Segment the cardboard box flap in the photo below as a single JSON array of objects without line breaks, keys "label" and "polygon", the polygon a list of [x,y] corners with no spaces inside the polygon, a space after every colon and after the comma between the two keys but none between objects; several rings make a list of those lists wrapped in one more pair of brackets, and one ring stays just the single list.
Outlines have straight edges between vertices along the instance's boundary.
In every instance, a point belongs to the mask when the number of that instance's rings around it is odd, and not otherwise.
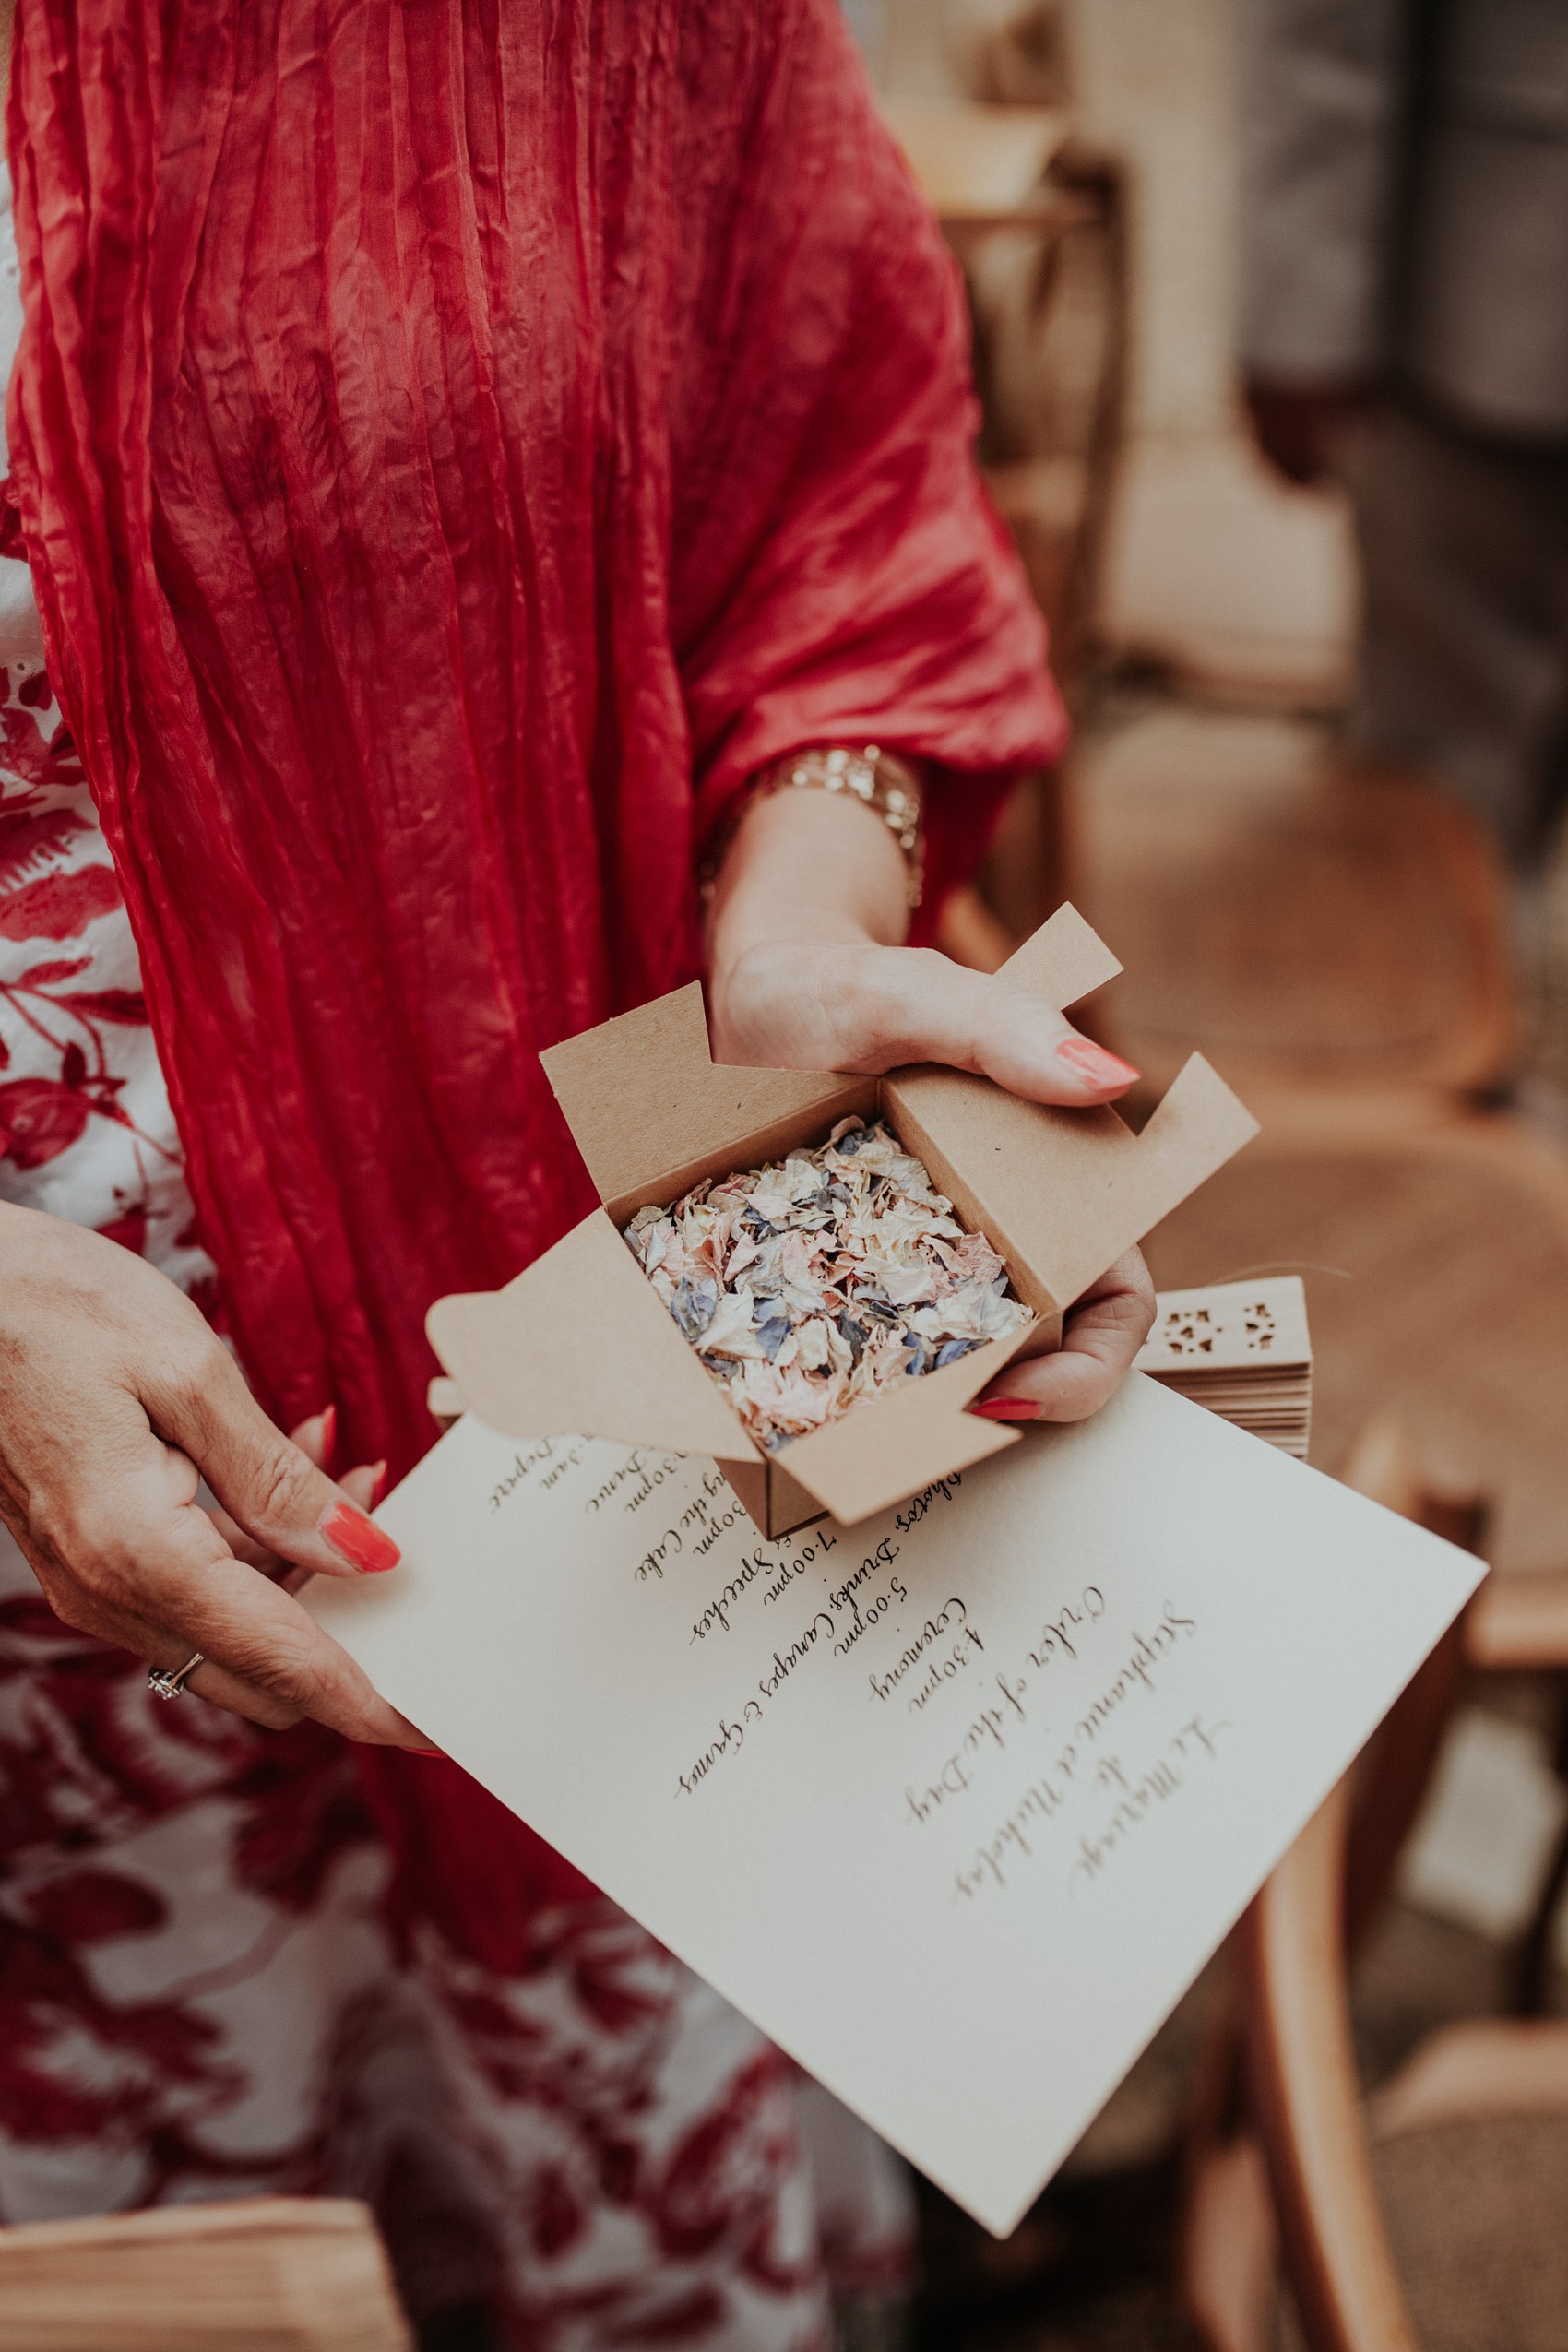
[{"label": "cardboard box flap", "polygon": [[498,1292],[447,1296],[432,1306],[425,1324],[432,1345],[467,1408],[503,1432],[525,1438],[579,1433],[722,1459],[757,1459],[756,1451],[719,1386],[680,1332],[608,1216],[597,1210]]},{"label": "cardboard box flap", "polygon": [[712,1063],[700,982],[696,982],[544,1051],[540,1059],[602,1200],[615,1200],[659,1184],[674,1171],[731,1150],[738,1153],[757,1129],[821,1103],[826,1113],[845,1092],[866,1085],[837,1073],[756,1069]]},{"label": "cardboard box flap", "polygon": [[1000,967],[1000,975],[1018,986],[1039,992],[1061,1011],[1074,1004],[1118,975],[1123,967],[1072,904],[1065,903]]},{"label": "cardboard box flap", "polygon": [[983,1077],[932,1065],[898,1073],[885,1084],[909,1147],[923,1158],[945,1189],[949,1170],[958,1170],[972,1199],[972,1220],[1013,1262],[1026,1265],[1059,1309],[1069,1305],[1092,1281],[1257,1133],[1257,1123],[1201,1056],[1193,1056],[1140,1135],[1134,1135],[1111,1109],[1073,1110],[1031,1103],[1007,1094]]},{"label": "cardboard box flap", "polygon": [[1202,1054],[1192,1054],[1138,1136],[1134,1137],[1118,1120],[1126,1138],[1111,1179],[1082,1231],[1084,1271],[1071,1274],[1075,1297],[1127,1246],[1138,1240],[1260,1133],[1259,1123]]},{"label": "cardboard box flap", "polygon": [[901,1381],[858,1403],[843,1419],[792,1443],[776,1460],[841,1524],[849,1526],[886,1509],[935,1480],[959,1471],[1016,1442],[1018,1430],[967,1412],[968,1403],[1018,1349],[1016,1336],[991,1342],[942,1371]]}]

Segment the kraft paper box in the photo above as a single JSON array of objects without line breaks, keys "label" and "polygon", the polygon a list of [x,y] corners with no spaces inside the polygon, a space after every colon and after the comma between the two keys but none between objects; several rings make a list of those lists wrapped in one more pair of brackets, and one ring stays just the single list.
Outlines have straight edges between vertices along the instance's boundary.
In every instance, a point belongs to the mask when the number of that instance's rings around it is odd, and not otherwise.
[{"label": "kraft paper box", "polygon": [[[698,982],[545,1051],[541,1060],[603,1205],[499,1292],[447,1296],[430,1310],[428,1336],[463,1405],[504,1434],[530,1438],[570,1433],[713,1458],[766,1537],[775,1538],[826,1514],[849,1526],[1017,1442],[1017,1430],[969,1414],[970,1402],[1013,1356],[1056,1346],[1063,1311],[1121,1254],[1253,1137],[1257,1123],[1202,1057],[1194,1054],[1138,1136],[1108,1107],[1073,1111],[1025,1102],[978,1075],[926,1064],[879,1076],[721,1066],[712,1063]],[[1004,1258],[1013,1288],[1038,1320],[947,1366],[858,1402],[844,1418],[768,1455],[758,1447],[665,1308],[622,1236],[639,1206],[668,1204],[696,1183],[821,1144],[834,1122],[849,1114],[885,1119],[969,1229],[985,1235]],[[1064,906],[1004,967],[1004,976],[1066,1009],[1122,968],[1079,914]]]}]

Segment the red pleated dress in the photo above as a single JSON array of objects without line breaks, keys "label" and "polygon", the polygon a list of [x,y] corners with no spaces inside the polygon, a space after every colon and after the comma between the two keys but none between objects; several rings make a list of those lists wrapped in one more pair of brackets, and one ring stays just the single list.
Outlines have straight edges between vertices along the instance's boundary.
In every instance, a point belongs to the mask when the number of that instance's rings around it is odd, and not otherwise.
[{"label": "red pleated dress", "polygon": [[[927,764],[929,879],[922,922],[980,853],[1009,780],[1055,756],[1063,732],[1037,613],[974,471],[966,315],[958,277],[874,106],[832,0],[20,0],[8,125],[26,322],[6,420],[52,680],[117,866],[224,1319],[259,1396],[283,1424],[336,1401],[342,1462],[388,1455],[396,1478],[432,1443],[424,1312],[439,1294],[504,1282],[594,1200],[540,1069],[537,1051],[699,971],[695,871],[704,842],[760,764],[807,742],[876,741]],[[377,1752],[362,1759],[406,1924],[433,1921],[465,1966],[516,1969],[541,1907],[587,1897],[583,1881],[449,1765]]]}]

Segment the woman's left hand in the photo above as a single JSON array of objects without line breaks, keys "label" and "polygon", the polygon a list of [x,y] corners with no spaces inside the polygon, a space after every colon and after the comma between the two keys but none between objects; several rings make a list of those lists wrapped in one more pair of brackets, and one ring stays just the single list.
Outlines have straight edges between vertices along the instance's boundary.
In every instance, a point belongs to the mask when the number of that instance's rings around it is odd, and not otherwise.
[{"label": "woman's left hand", "polygon": [[[985,1074],[1010,1091],[1033,1100],[1085,1108],[1115,1100],[1139,1073],[1079,1033],[1047,999],[997,976],[974,972],[934,951],[898,945],[908,916],[903,855],[881,818],[849,796],[788,788],[754,803],[737,831],[719,874],[709,920],[708,1025],[716,1061],[756,1066],[883,1071],[927,1060]],[[1139,1251],[1130,1250],[1101,1276],[1067,1315],[1060,1352],[1010,1364],[973,1408],[996,1420],[1071,1421],[1088,1417],[1108,1401],[1130,1368],[1155,1318],[1154,1290]]]}]

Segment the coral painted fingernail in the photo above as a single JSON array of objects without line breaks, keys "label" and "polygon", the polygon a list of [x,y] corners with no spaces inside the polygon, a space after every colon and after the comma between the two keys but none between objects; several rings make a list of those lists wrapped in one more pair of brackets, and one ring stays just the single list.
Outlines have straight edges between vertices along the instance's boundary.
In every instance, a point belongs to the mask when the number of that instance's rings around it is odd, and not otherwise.
[{"label": "coral painted fingernail", "polygon": [[445,1752],[434,1746],[422,1745],[409,1745],[403,1752],[418,1755],[443,1758]]},{"label": "coral painted fingernail", "polygon": [[1027,1421],[1039,1418],[1039,1406],[1032,1400],[1015,1397],[1001,1396],[977,1403],[969,1408],[975,1415],[1003,1421]]},{"label": "coral painted fingernail", "polygon": [[1135,1082],[1142,1075],[1134,1066],[1086,1039],[1071,1035],[1057,1045],[1056,1054],[1075,1074],[1095,1086],[1124,1087]]},{"label": "coral painted fingernail", "polygon": [[329,1402],[324,1409],[320,1417],[322,1431],[322,1459],[324,1464],[330,1463],[335,1446],[337,1432],[337,1408],[335,1403]]},{"label": "coral painted fingernail", "polygon": [[361,1573],[380,1573],[398,1565],[401,1556],[398,1545],[365,1515],[341,1500],[330,1505],[318,1523],[320,1533],[339,1555]]},{"label": "coral painted fingernail", "polygon": [[370,1504],[373,1509],[383,1498],[386,1487],[387,1463],[383,1459],[371,1466],[372,1480]]}]

